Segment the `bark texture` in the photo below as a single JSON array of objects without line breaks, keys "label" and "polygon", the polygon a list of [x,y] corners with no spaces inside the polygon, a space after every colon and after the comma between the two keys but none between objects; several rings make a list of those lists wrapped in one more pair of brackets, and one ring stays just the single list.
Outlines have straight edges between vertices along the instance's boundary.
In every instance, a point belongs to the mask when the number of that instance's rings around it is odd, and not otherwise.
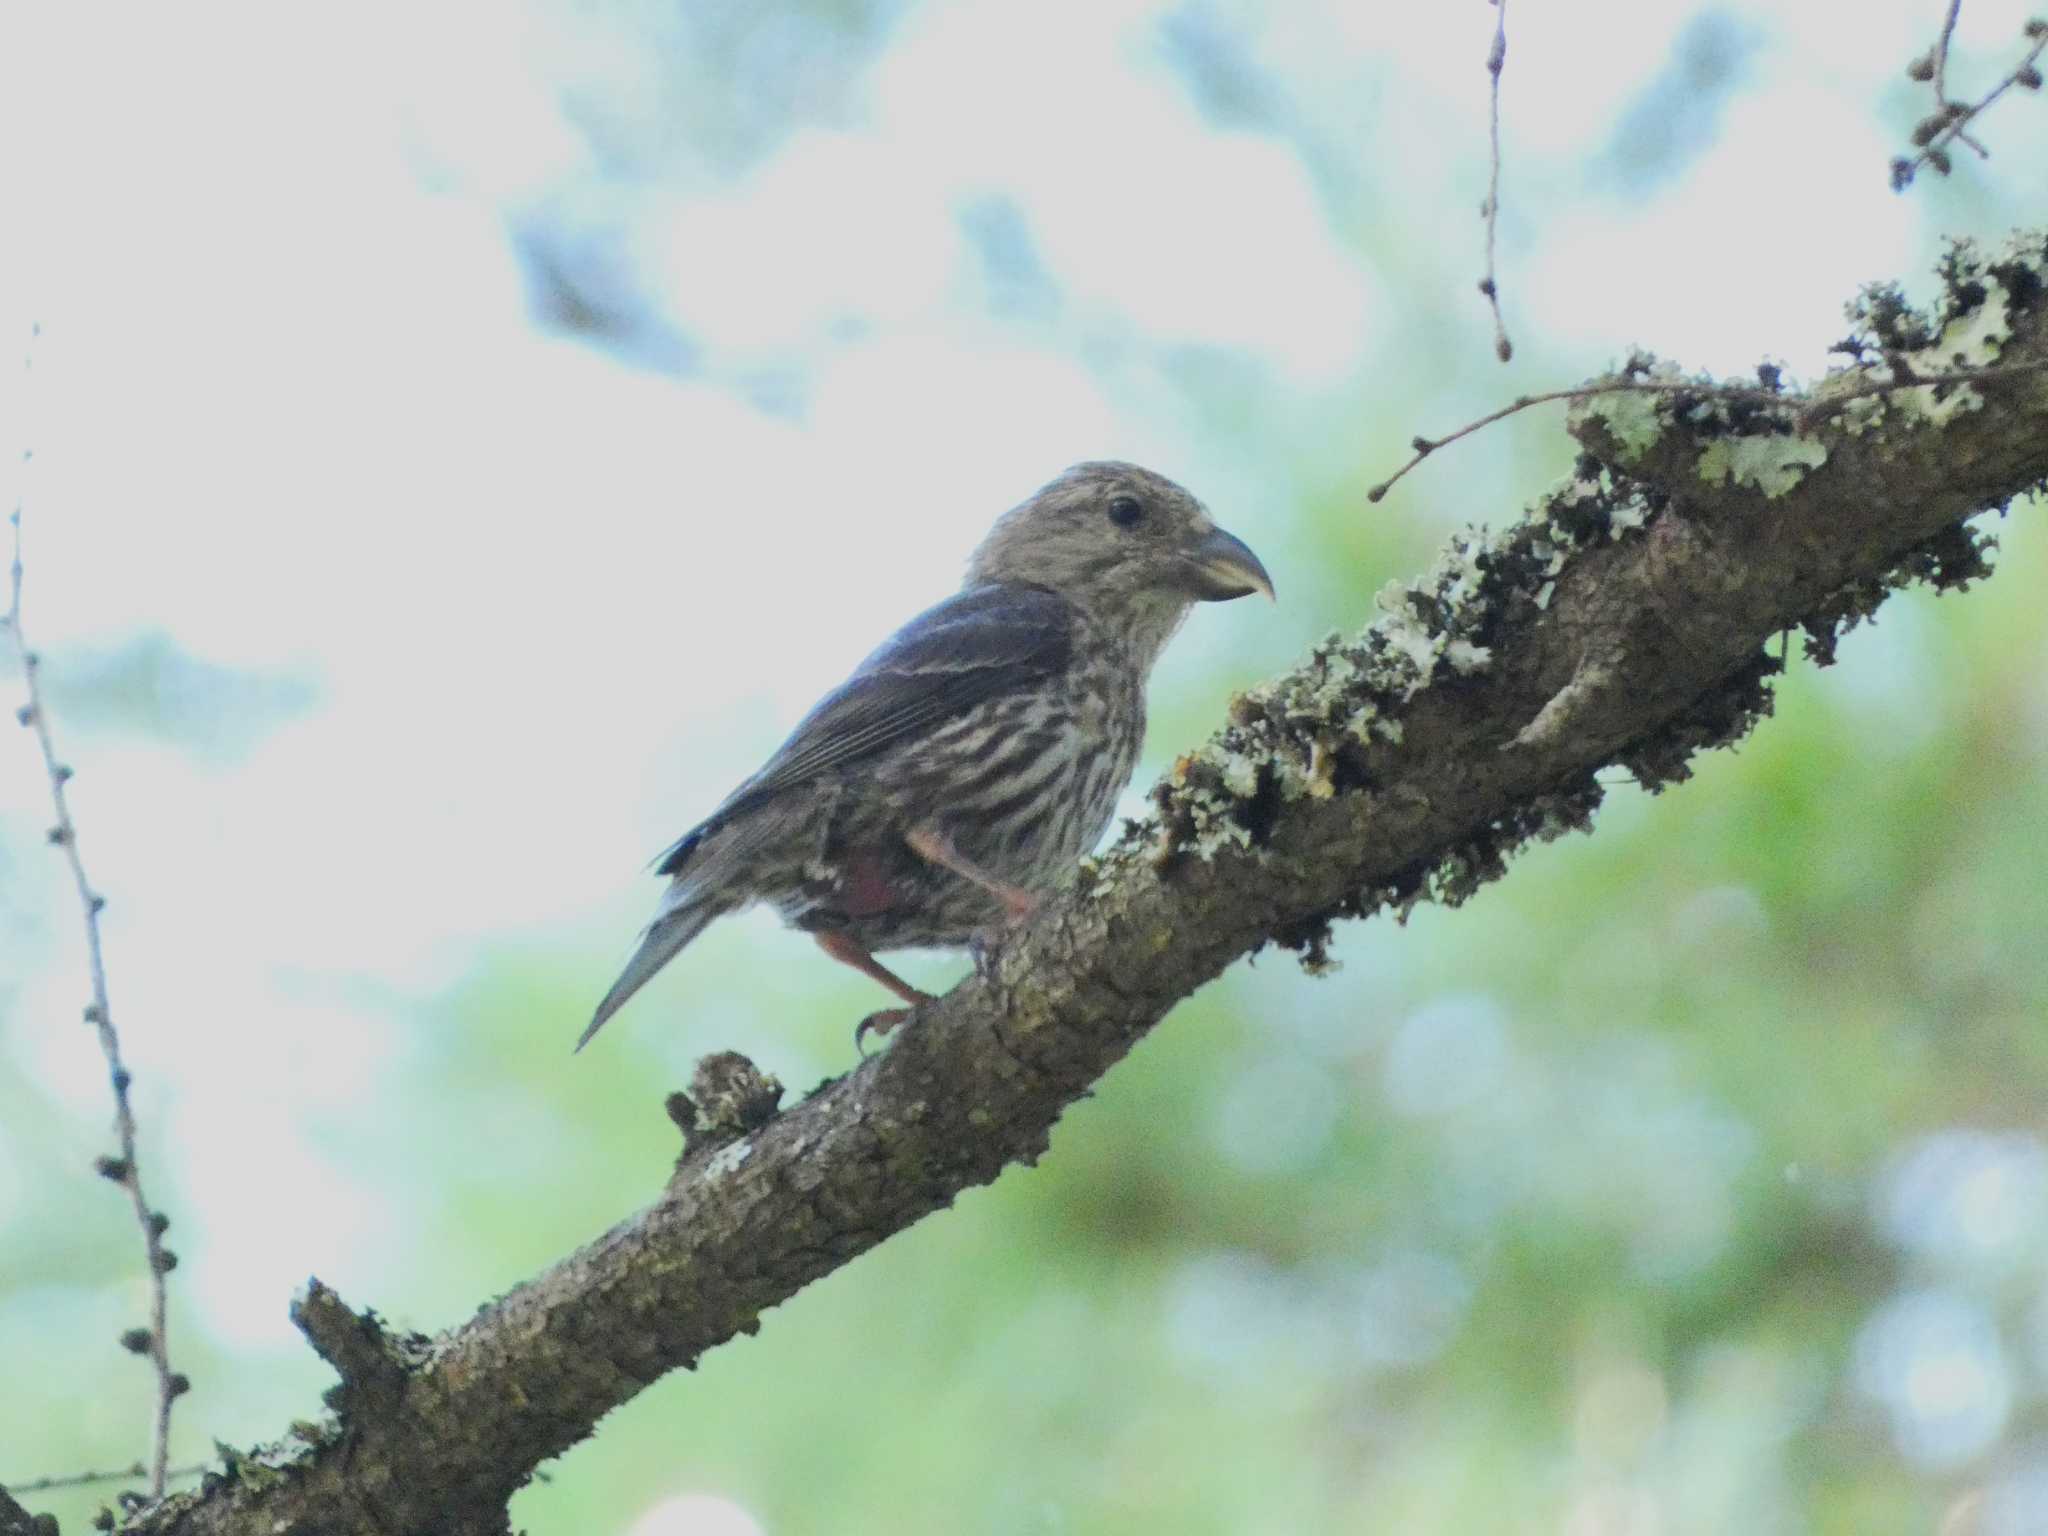
[{"label": "bark texture", "polygon": [[39,1518],[31,1514],[11,1497],[4,1488],[0,1488],[0,1536],[55,1536],[55,1525],[46,1517]]},{"label": "bark texture", "polygon": [[[1521,841],[1586,827],[1600,797],[1595,771],[1620,763],[1653,787],[1685,777],[1691,754],[1735,740],[1768,710],[1779,636],[1801,630],[1815,655],[1907,579],[1954,586],[1985,573],[1980,538],[1963,524],[2048,479],[2048,236],[2035,232],[1998,253],[1955,252],[1933,310],[1915,314],[1882,289],[1858,301],[1847,366],[1812,393],[1773,402],[1691,386],[1646,358],[1573,411],[1579,468],[1505,532],[1456,539],[1426,579],[1382,593],[1379,622],[1233,702],[1230,722],[1158,786],[1156,819],[1134,829],[985,967],[903,1029],[886,1053],[778,1114],[775,1088],[738,1056],[707,1059],[689,1098],[671,1101],[690,1147],[653,1204],[439,1338],[397,1337],[314,1281],[294,1307],[302,1329],[342,1376],[327,1417],[139,1516],[136,1528],[166,1533],[504,1532],[511,1493],[641,1388],[757,1323],[763,1311],[1015,1162],[1033,1162],[1060,1114],[1175,1005],[1244,954],[1276,941],[1318,963],[1331,921],[1423,899],[1457,901],[1496,875]],[[1913,378],[1995,364],[2001,372],[1963,384],[1911,387]]]}]

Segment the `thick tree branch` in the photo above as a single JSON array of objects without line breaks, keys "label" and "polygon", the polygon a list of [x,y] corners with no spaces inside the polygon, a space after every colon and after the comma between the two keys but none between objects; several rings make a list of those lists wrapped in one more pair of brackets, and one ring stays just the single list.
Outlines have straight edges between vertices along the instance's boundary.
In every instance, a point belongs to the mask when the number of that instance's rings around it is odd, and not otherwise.
[{"label": "thick tree branch", "polygon": [[644,1386],[757,1323],[762,1311],[1004,1169],[1039,1156],[1059,1115],[1175,1005],[1242,955],[1280,941],[1318,963],[1331,920],[1430,897],[1456,901],[1496,874],[1519,842],[1586,826],[1600,797],[1595,771],[1619,762],[1651,788],[1684,777],[1693,752],[1732,741],[1769,708],[1774,636],[1797,627],[1824,661],[1836,634],[1913,576],[1953,586],[1985,571],[1965,521],[2048,478],[2048,375],[2034,368],[1962,385],[1910,387],[1939,369],[2048,359],[2048,238],[2037,234],[1998,257],[1954,256],[1935,313],[1916,317],[1885,290],[1866,295],[1848,351],[1858,360],[1818,391],[1858,389],[1880,374],[1902,387],[1814,420],[1811,399],[1721,401],[1707,388],[1596,395],[1574,412],[1579,470],[1504,534],[1461,537],[1424,582],[1381,595],[1381,622],[1234,702],[1231,725],[1175,766],[1154,821],[1132,831],[1008,948],[900,1032],[888,1052],[773,1118],[733,1057],[696,1093],[723,1106],[708,1117],[673,1103],[679,1124],[702,1128],[655,1203],[440,1338],[394,1340],[315,1284],[296,1309],[302,1325],[342,1375],[337,1418],[165,1502],[140,1522],[160,1532],[504,1531],[511,1492]]}]

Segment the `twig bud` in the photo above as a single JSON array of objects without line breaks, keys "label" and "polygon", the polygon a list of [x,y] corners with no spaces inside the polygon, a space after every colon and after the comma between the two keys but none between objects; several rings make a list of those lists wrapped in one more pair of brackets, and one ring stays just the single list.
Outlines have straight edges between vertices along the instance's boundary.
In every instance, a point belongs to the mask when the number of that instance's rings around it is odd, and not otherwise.
[{"label": "twig bud", "polygon": [[152,1266],[158,1274],[168,1274],[176,1268],[179,1262],[177,1254],[168,1248],[158,1248],[152,1258]]},{"label": "twig bud", "polygon": [[2043,83],[2043,77],[2040,70],[2031,65],[2020,67],[2014,76],[2015,83],[2028,90],[2041,90]]},{"label": "twig bud", "polygon": [[98,1175],[117,1184],[126,1182],[130,1173],[130,1164],[124,1159],[108,1155],[104,1155],[95,1159],[93,1166]]},{"label": "twig bud", "polygon": [[167,1231],[170,1224],[170,1219],[163,1211],[151,1212],[148,1218],[148,1229],[151,1236],[160,1237]]},{"label": "twig bud", "polygon": [[118,1337],[122,1348],[133,1354],[144,1355],[151,1351],[154,1335],[149,1329],[137,1327],[126,1330]]},{"label": "twig bud", "polygon": [[166,1382],[168,1395],[174,1398],[189,1392],[191,1388],[191,1383],[188,1377],[182,1373],[173,1372],[169,1375]]},{"label": "twig bud", "polygon": [[1932,80],[1935,70],[1934,57],[1930,52],[1915,59],[1907,66],[1907,78],[1923,82]]}]

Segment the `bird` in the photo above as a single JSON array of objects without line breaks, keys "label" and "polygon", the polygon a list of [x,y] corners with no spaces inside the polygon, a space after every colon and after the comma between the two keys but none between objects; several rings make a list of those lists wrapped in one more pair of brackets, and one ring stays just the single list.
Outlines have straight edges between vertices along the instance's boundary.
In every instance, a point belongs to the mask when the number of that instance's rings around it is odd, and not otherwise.
[{"label": "bird", "polygon": [[1145,727],[1145,683],[1160,653],[1196,603],[1275,593],[1265,566],[1241,539],[1219,527],[1199,500],[1172,480],[1128,462],[1092,461],[1071,467],[1000,517],[969,557],[961,589],[904,624],[808,713],[762,767],[656,858],[652,870],[670,881],[652,919],[574,1048],[579,1052],[637,991],[716,919],[764,901],[834,958],[865,974],[909,1006],[872,1013],[860,1027],[886,1033],[931,997],[880,964],[878,950],[979,945],[1026,918],[1098,842],[1134,769]]}]

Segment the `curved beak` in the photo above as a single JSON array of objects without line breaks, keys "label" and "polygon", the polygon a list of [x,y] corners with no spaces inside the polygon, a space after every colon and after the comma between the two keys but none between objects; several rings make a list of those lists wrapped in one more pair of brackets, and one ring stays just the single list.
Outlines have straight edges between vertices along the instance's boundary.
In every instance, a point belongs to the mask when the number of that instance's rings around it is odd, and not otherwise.
[{"label": "curved beak", "polygon": [[1275,597],[1272,581],[1259,559],[1245,543],[1219,527],[1210,533],[1190,551],[1192,591],[1200,599],[1206,601],[1229,600],[1262,591],[1270,600]]}]

